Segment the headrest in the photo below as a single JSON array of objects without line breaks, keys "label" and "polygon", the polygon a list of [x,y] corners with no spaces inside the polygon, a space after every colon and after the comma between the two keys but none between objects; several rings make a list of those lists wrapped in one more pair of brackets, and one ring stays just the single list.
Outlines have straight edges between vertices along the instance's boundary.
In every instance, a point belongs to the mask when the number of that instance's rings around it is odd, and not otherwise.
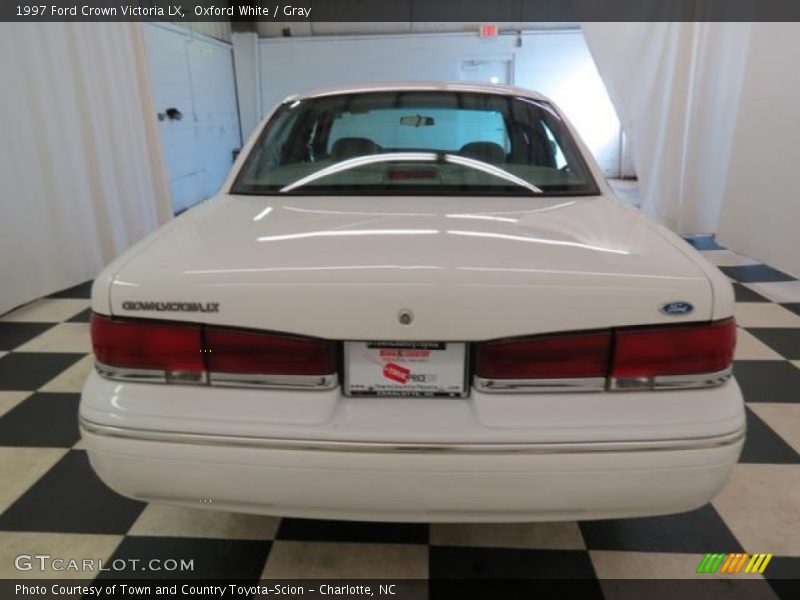
[{"label": "headrest", "polygon": [[337,140],[333,145],[331,151],[331,157],[337,161],[367,155],[375,154],[380,152],[381,147],[373,141],[366,138],[356,137],[345,137]]},{"label": "headrest", "polygon": [[463,156],[484,162],[493,163],[506,163],[506,155],[505,151],[499,144],[486,141],[477,141],[466,144],[460,149],[459,153]]}]

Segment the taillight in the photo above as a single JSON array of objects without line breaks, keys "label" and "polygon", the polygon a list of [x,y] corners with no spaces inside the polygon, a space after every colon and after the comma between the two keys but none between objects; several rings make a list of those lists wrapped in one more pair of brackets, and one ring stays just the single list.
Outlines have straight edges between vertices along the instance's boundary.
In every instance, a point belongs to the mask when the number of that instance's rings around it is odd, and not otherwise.
[{"label": "taillight", "polygon": [[478,376],[490,379],[544,379],[588,377],[605,377],[607,373],[611,339],[610,332],[554,336],[539,336],[530,338],[488,342],[478,345],[476,356],[476,372]]},{"label": "taillight", "polygon": [[[681,386],[692,387],[718,384],[724,381],[733,358],[735,343],[735,320],[731,318],[716,322],[622,328],[598,332],[583,332],[484,342],[475,346],[477,386],[484,389],[515,391],[528,387],[542,389],[634,389]],[[572,379],[572,383],[556,381]]]},{"label": "taillight", "polygon": [[336,360],[335,343],[318,339],[191,324],[132,319],[119,319],[93,314],[91,320],[91,336],[98,367],[107,376],[140,381],[162,381],[192,383],[217,383],[223,385],[259,385],[285,387],[332,387],[335,383]]},{"label": "taillight", "polygon": [[208,327],[205,332],[208,368],[210,372],[276,375],[328,375],[335,371],[333,342],[323,340]]},{"label": "taillight", "polygon": [[711,373],[722,371],[732,363],[736,335],[734,318],[726,320],[704,324],[696,324],[646,328],[621,329],[616,332],[612,376],[618,378],[634,378]]},{"label": "taillight", "polygon": [[202,329],[201,325],[164,323],[156,321],[120,320],[94,314],[91,318],[91,337],[96,360],[104,365],[132,369],[147,369],[182,372],[201,372],[205,369],[202,352]]}]

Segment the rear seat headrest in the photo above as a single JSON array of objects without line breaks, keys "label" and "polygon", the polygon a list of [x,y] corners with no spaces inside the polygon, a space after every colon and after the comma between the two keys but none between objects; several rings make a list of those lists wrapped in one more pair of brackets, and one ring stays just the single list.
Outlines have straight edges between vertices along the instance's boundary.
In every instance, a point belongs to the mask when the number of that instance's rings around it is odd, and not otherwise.
[{"label": "rear seat headrest", "polygon": [[478,141],[465,144],[458,153],[463,156],[484,162],[493,163],[506,163],[506,151],[498,144],[493,142],[483,141]]},{"label": "rear seat headrest", "polygon": [[331,149],[331,157],[336,160],[343,160],[360,156],[375,154],[381,152],[381,147],[373,141],[366,138],[358,137],[345,137],[337,140],[333,145]]}]

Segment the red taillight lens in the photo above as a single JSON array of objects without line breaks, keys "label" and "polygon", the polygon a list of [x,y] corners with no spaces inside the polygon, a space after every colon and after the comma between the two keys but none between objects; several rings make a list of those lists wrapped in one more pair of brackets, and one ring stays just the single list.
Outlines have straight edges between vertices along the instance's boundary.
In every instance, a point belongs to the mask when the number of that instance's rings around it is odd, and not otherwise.
[{"label": "red taillight lens", "polygon": [[732,363],[735,344],[735,320],[732,318],[716,322],[616,329],[605,332],[579,333],[488,342],[476,345],[476,375],[486,379],[546,379],[591,377],[646,378],[675,375],[709,374],[725,370]]},{"label": "red taillight lens", "polygon": [[488,379],[540,379],[586,377],[603,377],[607,375],[611,338],[611,332],[577,334],[558,336],[541,336],[516,340],[488,342],[478,345],[476,356],[476,374],[480,377]]},{"label": "red taillight lens", "polygon": [[94,352],[97,360],[105,365],[135,369],[149,369],[186,372],[201,372],[205,369],[202,351],[202,329],[201,325],[162,323],[155,321],[137,321],[120,320],[94,314],[91,318],[91,335]]},{"label": "red taillight lens", "polygon": [[697,324],[617,330],[612,372],[612,377],[625,378],[711,373],[724,370],[732,362],[736,336],[734,318],[706,324]]},{"label": "red taillight lens", "polygon": [[208,327],[205,332],[208,368],[211,372],[244,374],[315,375],[329,375],[335,371],[335,355],[333,342],[322,340]]},{"label": "red taillight lens", "polygon": [[197,324],[174,323],[134,319],[115,319],[93,313],[91,320],[91,334],[95,355],[98,362],[111,367],[191,373],[217,373],[269,375],[302,375],[325,376],[336,372],[335,343],[325,340],[204,326]]}]

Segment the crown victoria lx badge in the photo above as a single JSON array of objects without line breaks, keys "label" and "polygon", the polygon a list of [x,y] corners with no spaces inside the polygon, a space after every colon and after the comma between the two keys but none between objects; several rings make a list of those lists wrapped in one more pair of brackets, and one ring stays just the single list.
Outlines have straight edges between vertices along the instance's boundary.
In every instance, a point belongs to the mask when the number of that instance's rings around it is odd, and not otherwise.
[{"label": "crown victoria lx badge", "polygon": [[139,301],[126,301],[122,303],[122,308],[127,311],[146,311],[169,312],[219,312],[219,307],[220,303],[208,302],[203,303],[199,302],[167,302],[147,301],[143,302]]}]

